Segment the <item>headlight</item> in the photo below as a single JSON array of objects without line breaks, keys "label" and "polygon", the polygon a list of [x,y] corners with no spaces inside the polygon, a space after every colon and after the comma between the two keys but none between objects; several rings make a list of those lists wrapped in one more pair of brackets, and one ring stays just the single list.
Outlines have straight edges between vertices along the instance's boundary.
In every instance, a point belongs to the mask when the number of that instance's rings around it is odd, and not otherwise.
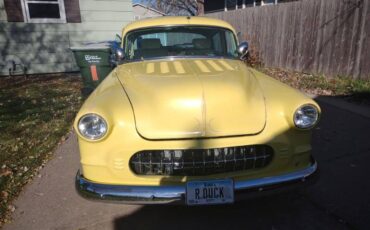
[{"label": "headlight", "polygon": [[108,128],[106,122],[103,118],[98,115],[94,114],[87,114],[80,118],[78,125],[78,128],[81,135],[88,139],[92,140],[96,140],[102,138],[106,133]]},{"label": "headlight", "polygon": [[317,121],[318,121],[319,115],[318,109],[315,106],[311,105],[304,105],[299,108],[296,111],[294,115],[294,123],[297,128],[303,129],[307,129],[311,128],[316,125]]}]

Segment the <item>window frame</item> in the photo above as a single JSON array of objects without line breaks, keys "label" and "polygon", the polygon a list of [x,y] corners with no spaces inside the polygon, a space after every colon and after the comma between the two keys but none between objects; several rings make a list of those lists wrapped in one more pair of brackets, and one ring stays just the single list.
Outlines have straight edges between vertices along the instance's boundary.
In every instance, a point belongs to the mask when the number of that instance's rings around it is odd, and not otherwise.
[{"label": "window frame", "polygon": [[[66,13],[65,8],[64,0],[50,1],[27,0],[26,0],[21,0],[24,19],[25,23],[67,23]],[[40,18],[34,19],[30,18],[30,14],[28,5],[29,3],[48,4],[55,4],[59,6],[59,11],[60,17],[59,19],[53,18]]]}]

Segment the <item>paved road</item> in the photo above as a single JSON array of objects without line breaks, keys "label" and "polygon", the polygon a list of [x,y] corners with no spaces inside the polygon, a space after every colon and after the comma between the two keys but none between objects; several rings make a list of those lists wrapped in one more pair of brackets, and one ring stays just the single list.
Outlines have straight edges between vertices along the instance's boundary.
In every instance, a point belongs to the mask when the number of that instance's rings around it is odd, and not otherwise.
[{"label": "paved road", "polygon": [[81,198],[75,193],[73,179],[78,166],[78,149],[74,133],[57,151],[54,157],[41,172],[41,176],[28,185],[15,204],[17,208],[14,217],[14,222],[5,226],[5,229],[155,229],[288,229],[370,229],[370,119],[322,103],[324,115],[319,127],[314,132],[314,155],[318,161],[321,171],[321,177],[316,185],[302,192],[282,194],[247,201],[230,206],[197,207],[193,208],[173,206],[148,206],[109,204],[87,201]]}]

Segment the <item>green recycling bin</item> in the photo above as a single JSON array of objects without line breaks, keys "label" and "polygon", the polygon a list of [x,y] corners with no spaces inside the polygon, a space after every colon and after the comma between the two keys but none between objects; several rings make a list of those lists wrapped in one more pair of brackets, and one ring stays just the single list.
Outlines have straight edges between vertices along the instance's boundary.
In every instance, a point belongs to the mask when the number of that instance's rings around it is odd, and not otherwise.
[{"label": "green recycling bin", "polygon": [[79,66],[81,72],[83,83],[83,87],[82,92],[85,94],[90,94],[104,79],[112,70],[112,65],[110,61],[111,52],[111,48],[108,46],[84,46],[82,47],[71,47],[78,66]]}]

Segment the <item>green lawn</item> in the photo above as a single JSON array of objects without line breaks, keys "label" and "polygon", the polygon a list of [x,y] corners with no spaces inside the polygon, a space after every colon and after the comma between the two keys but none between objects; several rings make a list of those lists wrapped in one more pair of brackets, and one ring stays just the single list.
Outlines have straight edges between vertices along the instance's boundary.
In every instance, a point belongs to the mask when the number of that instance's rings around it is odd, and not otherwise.
[{"label": "green lawn", "polygon": [[0,223],[8,221],[8,214],[15,209],[10,203],[19,193],[24,185],[36,174],[38,169],[48,160],[56,146],[63,140],[65,135],[71,130],[71,125],[75,115],[79,108],[82,100],[80,92],[81,84],[79,75],[54,74],[54,75],[31,76],[27,78],[23,77],[4,77],[0,78],[0,183]]}]

